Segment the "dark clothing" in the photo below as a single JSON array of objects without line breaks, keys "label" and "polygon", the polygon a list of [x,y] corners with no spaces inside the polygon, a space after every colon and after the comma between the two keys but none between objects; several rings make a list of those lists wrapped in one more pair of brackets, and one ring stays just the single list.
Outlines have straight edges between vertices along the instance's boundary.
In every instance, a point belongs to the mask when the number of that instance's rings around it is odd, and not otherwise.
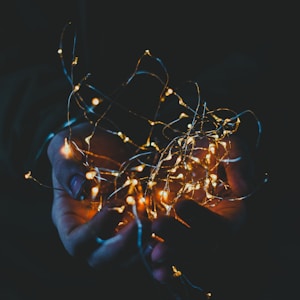
[{"label": "dark clothing", "polygon": [[[147,2],[132,7],[127,3],[88,1],[20,1],[14,0],[2,5],[1,30],[0,87],[1,123],[0,130],[1,198],[1,262],[0,299],[36,300],[41,299],[90,299],[94,297],[102,299],[168,299],[169,292],[154,282],[143,268],[124,274],[97,274],[83,263],[69,256],[63,247],[51,220],[52,191],[24,178],[24,174],[30,170],[45,184],[51,186],[51,169],[46,155],[47,137],[61,128],[66,121],[67,101],[71,87],[64,73],[57,51],[62,30],[68,21],[73,21],[64,41],[64,49],[69,70],[74,29],[78,36],[76,49],[80,62],[74,69],[76,81],[91,72],[91,83],[110,97],[132,73],[139,58],[146,49],[163,61],[170,77],[170,86],[180,89],[185,81],[197,79],[201,89],[201,96],[208,102],[208,106],[232,108],[237,111],[253,109],[263,124],[262,147],[259,158],[261,169],[270,172],[270,182],[249,205],[249,221],[235,242],[212,262],[212,274],[208,274],[213,291],[213,299],[227,300],[294,299],[293,278],[289,273],[300,263],[296,255],[286,257],[285,247],[293,251],[299,247],[296,234],[291,228],[299,228],[296,213],[298,206],[282,187],[288,182],[280,176],[278,170],[286,167],[281,149],[273,149],[280,134],[280,141],[287,134],[290,139],[290,128],[294,128],[295,119],[294,102],[284,103],[299,95],[293,89],[298,81],[291,78],[296,50],[291,43],[293,25],[280,26],[276,21],[276,11],[270,15],[269,7],[251,8],[236,7],[232,11],[227,7],[212,7],[199,1],[194,8],[192,4],[178,5],[172,3],[172,8],[165,5],[155,6]],[[129,99],[125,106],[148,113],[154,109],[150,90],[129,90],[129,94],[125,91],[120,100]],[[129,116],[122,112],[116,112],[115,120],[132,132],[142,131],[142,127],[130,126]],[[282,208],[280,202],[286,201]]]}]

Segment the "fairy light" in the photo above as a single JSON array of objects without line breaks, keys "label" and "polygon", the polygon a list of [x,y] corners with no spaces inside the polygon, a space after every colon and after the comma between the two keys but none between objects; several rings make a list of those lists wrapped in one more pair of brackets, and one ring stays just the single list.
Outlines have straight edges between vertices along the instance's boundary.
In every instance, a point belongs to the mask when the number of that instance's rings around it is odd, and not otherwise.
[{"label": "fairy light", "polygon": [[64,144],[62,148],[61,149],[61,154],[66,158],[70,158],[70,157],[72,154],[72,149],[69,142],[67,138],[64,139]]},{"label": "fairy light", "polygon": [[97,106],[102,102],[99,98],[95,97],[91,100],[91,102],[93,106]]},{"label": "fairy light", "polygon": [[[230,147],[224,139],[237,132],[243,115],[251,114],[256,122],[258,130],[257,145],[260,139],[261,125],[255,114],[249,110],[238,113],[228,108],[208,109],[206,102],[202,102],[200,95],[200,88],[196,82],[188,82],[196,91],[196,99],[188,99],[190,103],[195,102],[195,107],[191,107],[179,93],[169,86],[169,75],[162,61],[151,54],[150,50],[146,50],[139,59],[133,72],[127,81],[121,85],[121,89],[126,88],[135,76],[148,76],[156,79],[162,86],[161,92],[158,99],[156,112],[151,119],[145,117],[122,105],[112,97],[108,97],[98,89],[88,83],[89,74],[83,77],[78,83],[74,83],[74,69],[78,64],[79,60],[73,51],[69,70],[67,69],[62,45],[64,34],[63,30],[58,53],[62,63],[63,70],[72,87],[68,100],[67,121],[64,128],[69,128],[69,134],[65,139],[61,152],[67,159],[74,157],[74,152],[78,152],[83,158],[83,164],[86,169],[86,179],[91,182],[90,191],[80,198],[97,203],[96,209],[100,211],[106,201],[123,196],[125,200],[123,205],[111,208],[122,213],[127,208],[139,224],[139,214],[146,211],[150,221],[161,215],[175,215],[174,204],[182,199],[189,198],[204,206],[213,207],[221,201],[233,201],[245,199],[252,195],[256,191],[234,198],[229,198],[224,196],[230,187],[228,183],[218,177],[218,168],[223,163],[231,163],[239,160],[239,157],[229,158]],[[93,158],[100,156],[96,153],[91,152],[91,142],[94,136],[95,130],[101,124],[101,129],[120,138],[123,143],[133,145],[136,149],[135,154],[121,164],[113,161],[108,157],[100,157],[110,162],[113,167],[109,168],[103,168],[92,163]],[[147,134],[145,144],[138,144],[127,132],[104,127],[101,121],[109,118],[110,106],[117,106],[128,113],[143,120],[150,125],[150,130]],[[70,115],[70,103],[75,103],[82,115],[94,128],[84,139],[88,149],[83,151],[73,140],[71,127],[74,122]],[[160,118],[160,109],[162,104],[168,105],[168,101],[174,101],[174,96],[178,103],[178,118],[168,122]],[[164,78],[141,68],[141,62],[147,57],[159,65],[163,71]],[[192,287],[199,288],[192,285],[181,271],[172,265],[174,277],[179,277]],[[83,88],[87,88],[95,94],[88,103],[81,93]],[[154,134],[156,128],[161,128],[159,140]],[[38,182],[29,172],[25,175],[25,179],[31,179]],[[104,192],[102,191],[103,183],[110,188]],[[125,219],[119,225],[127,224]]]},{"label": "fairy light", "polygon": [[90,180],[94,179],[97,174],[98,173],[94,170],[91,170],[87,172],[86,173],[85,175],[88,180]]},{"label": "fairy light", "polygon": [[32,178],[31,171],[29,171],[24,175],[25,179],[31,179]]},{"label": "fairy light", "polygon": [[91,196],[92,200],[96,199],[97,196],[99,192],[99,187],[97,186],[95,186],[91,188]]}]

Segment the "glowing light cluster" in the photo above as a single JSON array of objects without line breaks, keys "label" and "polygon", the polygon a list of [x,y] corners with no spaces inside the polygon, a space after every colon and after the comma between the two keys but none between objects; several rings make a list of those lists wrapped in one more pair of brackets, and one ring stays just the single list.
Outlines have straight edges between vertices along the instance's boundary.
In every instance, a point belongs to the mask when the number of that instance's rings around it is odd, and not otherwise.
[{"label": "glowing light cluster", "polygon": [[[67,120],[63,128],[69,128],[69,133],[60,152],[67,158],[74,157],[74,152],[81,155],[86,172],[87,187],[79,198],[83,201],[91,202],[91,209],[100,210],[105,203],[113,199],[123,199],[120,206],[114,208],[122,213],[125,209],[127,213],[120,227],[133,219],[138,220],[139,213],[146,212],[151,221],[161,215],[175,215],[174,204],[183,199],[191,199],[204,206],[215,206],[221,201],[225,200],[229,201],[242,200],[249,197],[252,193],[234,198],[230,192],[230,186],[225,177],[221,175],[224,164],[229,164],[237,161],[241,158],[229,156],[231,145],[229,137],[238,131],[242,115],[251,114],[257,124],[259,142],[261,130],[260,122],[252,111],[248,110],[239,113],[227,108],[219,108],[210,110],[200,96],[200,88],[197,82],[188,82],[195,92],[193,99],[185,99],[176,90],[169,86],[169,75],[162,61],[146,50],[139,59],[133,72],[126,82],[121,85],[122,89],[126,88],[136,76],[149,76],[161,83],[161,92],[158,96],[157,108],[153,118],[149,118],[122,105],[115,99],[106,95],[87,82],[91,74],[87,74],[75,83],[74,69],[79,64],[79,58],[75,55],[76,35],[69,69],[66,67],[64,54],[63,43],[65,28],[62,33],[58,53],[60,57],[64,72],[71,85],[72,89],[67,102]],[[117,106],[128,113],[145,121],[150,125],[150,131],[145,133],[146,137],[144,145],[137,143],[130,133],[105,127],[102,121],[108,118],[112,106]],[[119,138],[125,144],[130,144],[135,150],[133,155],[127,160],[121,163],[110,158],[91,151],[91,143],[98,125],[103,130]],[[72,126],[78,118],[83,118],[92,125],[93,129],[85,138],[85,150],[76,143],[72,136]],[[173,101],[177,101],[177,117],[167,122],[160,115],[162,105],[167,105]],[[163,77],[141,68],[141,63],[145,58],[153,60],[162,69]],[[71,103],[76,105],[81,112],[81,116],[71,117]],[[177,268],[173,266],[174,277],[180,277],[191,285],[188,280]],[[104,165],[95,165],[93,158],[100,158],[108,163]],[[88,98],[82,96],[82,89],[86,89],[92,92]],[[24,177],[36,181],[29,171]],[[159,131],[160,139],[155,135]]]},{"label": "glowing light cluster", "polygon": [[[247,113],[252,115],[257,122],[258,130],[258,141],[260,134],[260,123],[253,112],[248,110],[238,114],[229,108],[208,109],[206,102],[201,101],[199,85],[195,82],[189,82],[196,92],[195,99],[186,100],[169,85],[169,75],[162,61],[158,58],[153,56],[149,50],[145,51],[138,61],[134,71],[126,82],[121,85],[124,90],[136,76],[140,75],[154,77],[161,85],[161,92],[158,98],[158,106],[155,114],[151,120],[123,106],[114,99],[109,97],[87,82],[91,74],[85,75],[78,83],[74,83],[74,69],[79,61],[74,49],[69,72],[66,68],[63,47],[64,30],[61,37],[61,43],[58,51],[64,71],[72,87],[68,100],[68,108],[67,123],[70,130],[62,151],[68,156],[71,148],[85,156],[86,178],[90,185],[90,193],[82,195],[82,199],[98,202],[98,211],[102,208],[105,201],[109,201],[114,198],[125,198],[124,204],[135,208],[131,212],[145,210],[149,218],[153,219],[162,214],[174,215],[174,204],[182,199],[188,198],[197,201],[200,205],[214,206],[224,199],[232,201],[244,199],[250,195],[233,198],[226,196],[230,187],[226,179],[219,175],[222,165],[237,161],[239,157],[229,158],[229,151],[231,146],[228,137],[238,130],[241,120],[241,116]],[[94,135],[95,129],[99,125],[109,133],[119,137],[124,143],[128,143],[136,148],[134,155],[122,163],[113,162],[113,168],[105,168],[89,164],[89,158],[98,155],[90,151],[90,143]],[[101,122],[109,114],[109,110],[114,105],[118,106],[135,116],[147,121],[151,128],[147,133],[146,144],[139,145],[128,133],[119,130],[105,129]],[[94,129],[85,139],[88,150],[81,149],[72,139],[70,108],[71,101],[75,101],[87,121],[92,124]],[[174,101],[178,101],[178,117],[168,122],[160,118],[160,108],[162,104],[168,105],[168,101]],[[163,72],[164,77],[141,68],[141,63],[146,58],[151,58],[154,63],[158,63]],[[80,90],[84,87],[94,92],[89,100],[82,97]],[[161,135],[164,139],[164,143],[158,143],[154,133],[159,126]],[[195,107],[191,107],[188,103],[193,103]],[[101,158],[111,160],[107,156]]]}]

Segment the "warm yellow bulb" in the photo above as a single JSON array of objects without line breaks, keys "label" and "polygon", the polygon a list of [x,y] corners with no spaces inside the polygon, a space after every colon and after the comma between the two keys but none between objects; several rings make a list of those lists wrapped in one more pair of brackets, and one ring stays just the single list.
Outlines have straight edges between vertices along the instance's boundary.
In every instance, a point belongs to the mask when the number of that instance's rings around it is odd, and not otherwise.
[{"label": "warm yellow bulb", "polygon": [[97,186],[93,187],[92,186],[91,193],[92,199],[96,199],[95,198],[97,195],[99,191],[99,187]]},{"label": "warm yellow bulb", "polygon": [[95,170],[91,170],[91,171],[86,172],[86,179],[91,180],[95,178],[96,174],[97,174]]},{"label": "warm yellow bulb", "polygon": [[91,102],[93,106],[96,106],[100,104],[101,102],[101,100],[99,98],[95,97],[93,98],[92,98]]},{"label": "warm yellow bulb", "polygon": [[133,205],[131,206],[135,205],[135,200],[133,196],[127,196],[126,201],[128,205]]},{"label": "warm yellow bulb", "polygon": [[69,158],[70,157],[72,153],[72,149],[69,142],[67,138],[65,138],[64,143],[64,144],[61,149],[61,151],[60,151],[62,155],[66,158]]}]

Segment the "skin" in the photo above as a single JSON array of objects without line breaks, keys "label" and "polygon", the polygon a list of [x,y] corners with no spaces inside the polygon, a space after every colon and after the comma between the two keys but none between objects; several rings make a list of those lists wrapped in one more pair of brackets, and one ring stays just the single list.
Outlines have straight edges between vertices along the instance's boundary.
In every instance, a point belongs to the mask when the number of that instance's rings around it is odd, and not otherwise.
[{"label": "skin", "polygon": [[[105,206],[99,211],[91,210],[85,201],[77,200],[78,194],[70,188],[70,183],[75,175],[83,179],[85,169],[82,163],[82,158],[78,153],[67,159],[61,154],[60,150],[70,131],[66,130],[57,134],[50,143],[48,149],[48,156],[52,166],[52,173],[54,192],[52,211],[52,218],[64,246],[70,255],[84,259],[93,268],[97,270],[114,269],[129,267],[140,258],[136,240],[139,223],[131,219],[126,226],[118,230],[118,224],[124,215],[111,208],[118,204],[112,202]],[[176,216],[161,216],[151,221],[142,215],[140,217],[142,232],[142,246],[149,261],[154,279],[162,283],[166,283],[172,280],[173,274],[172,266],[174,266],[197,283],[199,268],[205,270],[205,262],[210,255],[214,255],[220,244],[236,233],[246,219],[246,210],[244,201],[230,201],[224,200],[214,207],[200,205],[195,201],[188,199],[183,199],[175,205]],[[232,136],[229,141],[231,145],[229,157],[233,158],[241,156],[242,160],[232,163],[224,163],[224,173],[231,188],[226,197],[231,198],[243,196],[251,192],[254,184],[254,174],[252,161],[244,146],[238,138]],[[116,163],[122,163],[132,155],[132,149],[128,147],[117,137],[101,131],[96,131],[90,150],[102,156],[109,156],[112,160],[108,162],[100,159],[97,163],[110,167]],[[82,149],[86,147],[83,142],[84,138],[91,129],[88,124],[81,124],[72,128],[72,138]],[[102,244],[95,243],[97,236],[105,240]],[[153,238],[152,232],[156,234],[157,238]],[[204,154],[199,153],[199,157]]]},{"label": "skin", "polygon": [[[79,178],[84,178],[84,169],[82,163],[78,154],[68,159],[63,156],[60,150],[64,143],[64,139],[68,136],[68,130],[61,132],[55,136],[49,145],[48,150],[48,155],[52,165],[52,172],[54,192],[52,211],[52,218],[64,246],[70,255],[84,259],[92,268],[102,270],[106,268],[122,268],[125,261],[134,261],[138,253],[137,245],[136,241],[137,237],[137,222],[132,222],[120,230],[116,234],[116,229],[118,224],[124,215],[111,208],[116,204],[110,203],[99,211],[91,209],[87,203],[76,199],[76,194],[70,187],[70,182],[74,176],[79,176]],[[103,155],[109,155],[112,159],[116,158],[121,162],[128,157],[127,149],[122,144],[118,138],[109,135],[103,132],[99,132],[94,140],[96,145],[101,145],[100,149],[95,149],[96,153]],[[91,128],[85,124],[72,128],[72,133],[79,145]],[[142,219],[143,235],[145,239],[150,236],[150,222],[146,219]],[[100,245],[95,242],[97,237],[101,237],[105,242]],[[105,167],[110,167],[109,164]]]}]

